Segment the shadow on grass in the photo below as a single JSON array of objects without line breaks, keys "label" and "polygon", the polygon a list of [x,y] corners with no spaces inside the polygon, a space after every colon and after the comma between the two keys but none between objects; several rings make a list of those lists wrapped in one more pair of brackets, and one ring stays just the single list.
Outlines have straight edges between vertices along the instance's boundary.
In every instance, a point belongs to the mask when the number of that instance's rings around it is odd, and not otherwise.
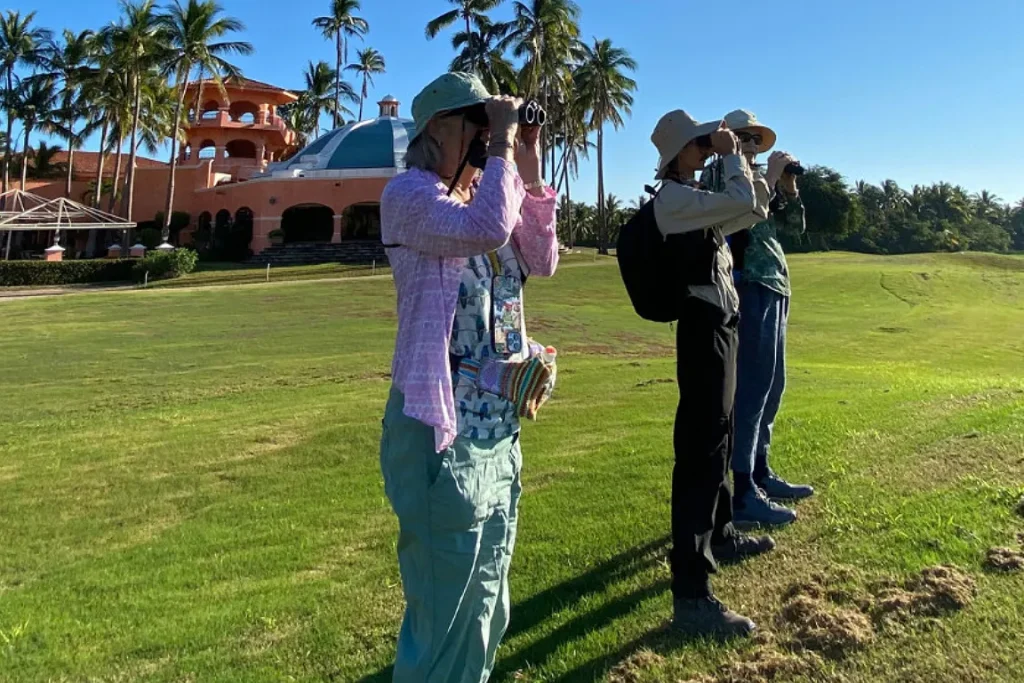
[{"label": "shadow on grass", "polygon": [[669,545],[670,537],[666,536],[628,550],[605,561],[583,574],[545,590],[512,607],[511,622],[506,638],[511,638],[529,631],[541,624],[552,615],[589,595],[602,593],[611,585],[647,569],[659,562],[658,552]]},{"label": "shadow on grass", "polygon": [[[495,681],[512,680],[515,672],[530,667],[542,667],[564,645],[604,628],[614,621],[634,611],[641,603],[665,593],[669,588],[671,581],[665,579],[611,601],[599,608],[581,615],[556,629],[546,636],[500,661]],[[622,658],[616,653],[605,657],[598,658],[563,676],[564,680],[595,680],[586,677],[589,670],[597,671],[609,661],[615,663]]]},{"label": "shadow on grass", "polygon": [[[660,560],[659,551],[669,545],[670,537],[666,536],[616,555],[583,574],[541,592],[512,607],[511,624],[506,639],[529,631],[541,625],[554,614],[574,604],[589,595],[603,593],[612,584],[620,582],[657,564]],[[668,590],[670,581],[664,580],[607,603],[600,608],[579,616],[537,641],[506,658],[500,658],[493,680],[509,680],[514,672],[526,667],[543,665],[563,644],[577,639],[606,626],[611,622],[632,611],[641,603]],[[601,667],[618,661],[618,653],[589,662],[580,668],[578,676],[586,676],[584,669],[596,671]],[[387,683],[392,678],[392,666],[360,679],[359,683]],[[634,649],[644,645],[630,643]]]}]

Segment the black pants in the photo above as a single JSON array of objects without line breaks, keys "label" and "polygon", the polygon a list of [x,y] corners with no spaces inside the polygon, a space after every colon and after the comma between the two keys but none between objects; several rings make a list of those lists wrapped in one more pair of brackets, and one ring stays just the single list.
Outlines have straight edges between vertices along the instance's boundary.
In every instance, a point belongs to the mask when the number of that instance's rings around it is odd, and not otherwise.
[{"label": "black pants", "polygon": [[728,319],[722,310],[698,299],[688,297],[684,304],[677,331],[677,376],[680,399],[674,430],[675,460],[672,487],[672,523],[673,545],[671,557],[673,596],[680,599],[703,597],[711,593],[709,577],[718,570],[710,546],[725,541],[735,533],[732,524],[732,497],[728,481],[729,462],[732,450],[738,340],[736,315]]}]

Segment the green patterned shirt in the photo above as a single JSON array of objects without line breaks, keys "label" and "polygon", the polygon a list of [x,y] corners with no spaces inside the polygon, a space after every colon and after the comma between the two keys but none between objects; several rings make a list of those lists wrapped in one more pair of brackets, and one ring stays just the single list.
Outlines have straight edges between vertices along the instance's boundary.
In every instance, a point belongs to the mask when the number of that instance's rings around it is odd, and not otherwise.
[{"label": "green patterned shirt", "polygon": [[769,218],[750,229],[749,242],[745,250],[743,270],[739,278],[740,283],[759,284],[787,297],[791,295],[788,266],[783,249],[777,237],[779,230],[795,231],[801,234],[805,229],[804,208],[799,195],[791,197],[779,193],[772,203],[772,212]]}]

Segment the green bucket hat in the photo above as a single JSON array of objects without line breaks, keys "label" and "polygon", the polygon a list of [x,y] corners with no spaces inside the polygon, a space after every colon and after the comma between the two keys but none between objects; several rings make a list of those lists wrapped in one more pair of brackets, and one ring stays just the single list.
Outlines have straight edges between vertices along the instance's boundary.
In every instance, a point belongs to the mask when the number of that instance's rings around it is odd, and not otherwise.
[{"label": "green bucket hat", "polygon": [[444,74],[425,87],[414,99],[412,105],[412,113],[415,125],[415,137],[419,136],[433,117],[440,113],[480,104],[491,98],[490,94],[477,76],[467,73],[453,72]]}]

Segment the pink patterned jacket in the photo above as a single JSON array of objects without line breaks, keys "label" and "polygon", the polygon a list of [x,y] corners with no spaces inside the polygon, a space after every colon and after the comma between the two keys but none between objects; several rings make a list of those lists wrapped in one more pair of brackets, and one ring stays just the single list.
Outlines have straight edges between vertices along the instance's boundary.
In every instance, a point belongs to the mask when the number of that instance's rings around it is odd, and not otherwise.
[{"label": "pink patterned jacket", "polygon": [[381,228],[383,244],[400,246],[387,248],[397,292],[398,328],[392,371],[394,385],[405,395],[404,414],[434,428],[437,452],[448,449],[457,435],[456,417],[448,349],[457,302],[459,282],[468,257],[484,254],[514,240],[532,276],[552,276],[558,263],[558,244],[556,234],[556,194],[548,187],[543,198],[527,194],[515,165],[503,159],[489,158],[472,201],[468,205],[447,196],[447,189],[436,174],[412,168],[396,177],[385,188],[381,201]]}]

